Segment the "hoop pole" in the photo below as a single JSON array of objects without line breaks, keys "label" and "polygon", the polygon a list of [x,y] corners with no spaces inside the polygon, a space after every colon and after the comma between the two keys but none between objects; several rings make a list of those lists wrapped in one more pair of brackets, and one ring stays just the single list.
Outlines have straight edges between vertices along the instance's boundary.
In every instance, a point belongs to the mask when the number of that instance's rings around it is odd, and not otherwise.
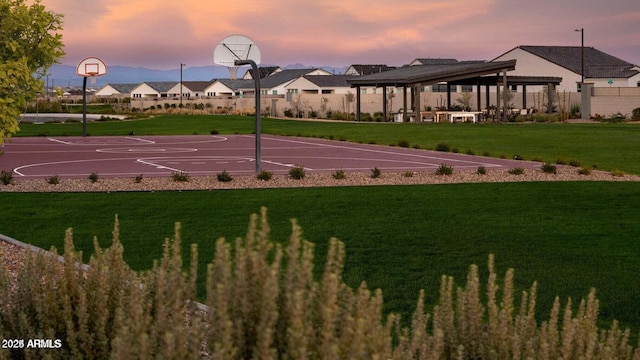
[{"label": "hoop pole", "polygon": [[87,120],[86,117],[87,109],[86,98],[86,94],[87,76],[83,76],[83,135],[81,136],[86,137],[87,135],[86,124]]},{"label": "hoop pole", "polygon": [[255,103],[255,147],[256,169],[256,173],[259,173],[261,170],[261,140],[260,142],[261,134],[261,115],[260,104],[261,100],[260,87],[260,78],[257,65],[254,60],[236,60],[235,63],[236,66],[247,65],[251,65],[254,73]]}]

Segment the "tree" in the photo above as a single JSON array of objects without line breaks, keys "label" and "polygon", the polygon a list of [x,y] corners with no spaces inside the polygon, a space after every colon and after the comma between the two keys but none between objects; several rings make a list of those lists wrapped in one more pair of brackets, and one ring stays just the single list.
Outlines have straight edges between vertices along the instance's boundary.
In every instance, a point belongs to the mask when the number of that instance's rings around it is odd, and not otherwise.
[{"label": "tree", "polygon": [[35,98],[39,92],[43,90],[43,82],[40,78],[49,67],[64,55],[62,39],[62,35],[58,32],[62,30],[62,15],[46,10],[39,0],[35,0],[31,5],[27,5],[24,0],[0,0],[0,145],[7,138],[19,130],[18,126],[20,113],[26,109],[27,104]]}]

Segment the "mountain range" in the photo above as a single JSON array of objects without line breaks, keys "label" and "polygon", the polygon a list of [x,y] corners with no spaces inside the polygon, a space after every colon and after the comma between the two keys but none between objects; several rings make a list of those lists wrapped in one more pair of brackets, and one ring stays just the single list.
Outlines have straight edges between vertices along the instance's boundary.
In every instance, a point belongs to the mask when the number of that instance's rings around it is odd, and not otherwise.
[{"label": "mountain range", "polygon": [[[180,81],[180,68],[174,69],[162,70],[139,67],[115,65],[109,67],[106,75],[95,78],[95,85],[90,81],[86,82],[88,87],[98,88],[110,83],[136,83],[156,81]],[[48,76],[41,78],[49,88],[59,87],[70,88],[75,88],[82,87],[82,77],[77,75],[75,66],[60,64],[54,64],[47,72]],[[229,71],[225,66],[212,65],[208,66],[195,66],[182,69],[182,77],[183,81],[206,81],[216,79],[229,78]],[[341,74],[345,72],[347,67],[340,68],[334,67],[321,67],[324,69],[335,74]],[[310,66],[306,66],[302,64],[292,64],[281,68],[288,69],[313,68]],[[238,78],[242,77],[249,67],[240,68],[237,74]]]}]

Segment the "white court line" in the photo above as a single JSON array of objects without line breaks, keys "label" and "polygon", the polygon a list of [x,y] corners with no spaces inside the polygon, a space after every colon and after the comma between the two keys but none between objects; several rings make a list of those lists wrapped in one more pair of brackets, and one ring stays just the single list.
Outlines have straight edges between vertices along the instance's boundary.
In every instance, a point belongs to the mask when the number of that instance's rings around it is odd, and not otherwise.
[{"label": "white court line", "polygon": [[[371,149],[347,146],[327,144],[308,142],[298,140],[282,139],[266,137],[268,138],[266,139],[308,145],[316,145],[321,147],[325,147],[343,149],[359,151],[401,156],[405,156],[421,158],[438,160],[441,162],[445,161],[458,162],[466,162],[479,165],[488,165],[483,162],[476,161],[472,160],[456,159],[452,159],[440,157],[415,154],[400,152],[387,151],[383,150]],[[310,156],[305,158],[311,158]],[[377,162],[380,159],[376,159]],[[394,161],[392,160],[386,160],[389,161]]]},{"label": "white court line", "polygon": [[183,171],[180,169],[173,168],[166,166],[162,165],[148,161],[141,159],[137,159],[136,162],[153,167],[154,167],[157,169],[162,169],[171,170],[175,172]]},{"label": "white court line", "polygon": [[[293,164],[289,164],[278,162],[266,160],[261,160],[261,163],[266,163],[278,166],[292,168],[298,165]],[[313,171],[316,170],[308,167],[304,167],[305,170]],[[315,159],[317,158],[302,157],[305,159]]]}]

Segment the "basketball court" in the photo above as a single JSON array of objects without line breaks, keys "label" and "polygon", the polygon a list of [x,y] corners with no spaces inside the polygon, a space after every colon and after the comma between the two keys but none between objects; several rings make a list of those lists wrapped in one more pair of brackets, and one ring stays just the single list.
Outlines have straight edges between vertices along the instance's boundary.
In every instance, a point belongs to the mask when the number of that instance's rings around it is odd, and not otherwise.
[{"label": "basketball court", "polygon": [[[230,135],[226,136],[210,135],[192,135],[188,136],[69,137],[47,137],[11,138],[6,141],[0,159],[0,170],[13,170],[14,178],[44,178],[56,175],[62,178],[86,178],[94,172],[101,177],[134,177],[141,174],[147,177],[165,177],[177,172],[184,172],[191,176],[213,175],[225,171],[233,175],[247,175],[256,173],[255,135]],[[359,144],[319,139],[262,135],[261,140],[260,168],[277,174],[287,174],[292,167],[303,167],[309,173],[331,173],[341,169],[347,172],[368,172],[375,167],[384,172],[432,172],[442,164],[446,164],[458,171],[466,170],[474,171],[480,166],[490,169],[528,168],[539,167],[538,163],[378,145]]]}]

